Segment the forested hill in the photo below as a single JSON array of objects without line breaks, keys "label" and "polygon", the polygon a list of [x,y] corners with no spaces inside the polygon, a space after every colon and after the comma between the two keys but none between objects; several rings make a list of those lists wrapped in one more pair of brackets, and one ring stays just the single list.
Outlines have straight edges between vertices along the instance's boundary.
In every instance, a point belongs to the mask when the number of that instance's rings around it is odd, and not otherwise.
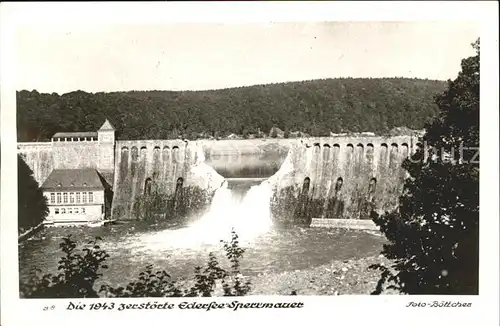
[{"label": "forested hill", "polygon": [[63,95],[39,93],[35,91],[17,91],[17,121],[19,141],[37,141],[48,140],[57,131],[96,131],[107,117],[117,130],[117,138],[122,139],[165,139],[181,137],[192,139],[201,135],[223,137],[233,133],[246,136],[260,132],[268,134],[273,126],[290,131],[301,131],[314,136],[326,136],[331,133],[371,131],[377,133],[384,133],[395,127],[407,127],[411,129],[423,129],[425,122],[437,115],[437,107],[434,102],[434,96],[445,90],[446,82],[439,81],[399,78],[369,79],[342,78],[264,85],[205,91],[139,91],[104,93],[71,92]]}]

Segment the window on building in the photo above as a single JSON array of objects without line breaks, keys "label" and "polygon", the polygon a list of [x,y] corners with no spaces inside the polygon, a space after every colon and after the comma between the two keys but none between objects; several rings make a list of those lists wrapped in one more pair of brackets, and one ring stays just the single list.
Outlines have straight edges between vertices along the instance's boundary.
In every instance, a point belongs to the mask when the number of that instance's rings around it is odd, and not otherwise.
[{"label": "window on building", "polygon": [[73,214],[73,210],[70,206],[70,208],[67,208],[68,215],[69,214]]},{"label": "window on building", "polygon": [[77,214],[79,213],[79,208],[74,208],[74,213]]},{"label": "window on building", "polygon": [[55,214],[59,214],[60,212],[59,208],[55,208]]},{"label": "window on building", "polygon": [[89,203],[93,203],[94,199],[93,196],[93,192],[89,192],[88,195],[88,201]]},{"label": "window on building", "polygon": [[76,198],[76,203],[80,203],[81,202],[80,199],[81,199],[80,196],[80,192],[76,192],[75,194]]},{"label": "window on building", "polygon": [[85,209],[83,206],[80,211],[81,211],[81,214],[85,214]]},{"label": "window on building", "polygon": [[74,203],[75,202],[74,193],[72,192],[70,193],[69,194],[69,201],[70,203]]},{"label": "window on building", "polygon": [[86,203],[87,201],[87,194],[86,192],[82,192],[82,203]]},{"label": "window on building", "polygon": [[56,200],[57,204],[60,204],[61,202],[61,193],[57,193],[56,196]]},{"label": "window on building", "polygon": [[65,208],[61,208],[61,214],[66,214],[66,209]]},{"label": "window on building", "polygon": [[50,202],[51,204],[55,204],[55,193],[50,193]]},{"label": "window on building", "polygon": [[68,203],[68,193],[64,192],[66,193],[63,193],[63,203]]}]

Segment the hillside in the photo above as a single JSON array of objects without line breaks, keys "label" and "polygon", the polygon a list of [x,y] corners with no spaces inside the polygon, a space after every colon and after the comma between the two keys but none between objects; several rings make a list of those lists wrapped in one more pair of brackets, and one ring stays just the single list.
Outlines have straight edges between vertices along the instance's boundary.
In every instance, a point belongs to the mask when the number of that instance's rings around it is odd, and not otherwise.
[{"label": "hillside", "polygon": [[434,102],[434,96],[445,89],[446,83],[442,81],[396,78],[370,79],[339,78],[244,87],[205,91],[141,91],[102,93],[89,93],[78,91],[61,95],[47,94],[24,90],[17,92],[17,124],[19,141],[37,141],[48,140],[56,131],[95,131],[107,117],[116,128],[118,139],[165,139],[183,137],[191,139],[201,136],[225,137],[231,134],[243,135],[256,134],[260,131],[266,134],[275,126],[285,131],[301,131],[314,136],[327,136],[332,133],[371,131],[377,133],[384,133],[395,127],[406,127],[412,129],[422,129],[427,121],[436,115],[437,107]]}]

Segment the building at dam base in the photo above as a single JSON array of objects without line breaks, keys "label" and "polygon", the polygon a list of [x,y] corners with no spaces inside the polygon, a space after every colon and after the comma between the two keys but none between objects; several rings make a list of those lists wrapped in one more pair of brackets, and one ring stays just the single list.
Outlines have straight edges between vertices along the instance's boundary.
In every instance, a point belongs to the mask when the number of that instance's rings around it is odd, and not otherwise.
[{"label": "building at dam base", "polygon": [[83,169],[54,169],[41,186],[42,191],[47,201],[49,212],[46,218],[47,223],[91,223],[104,220],[106,213],[106,209],[109,209],[110,198],[106,188],[97,171],[91,168],[85,168]]},{"label": "building at dam base", "polygon": [[[266,182],[272,187],[274,204],[282,207],[281,213],[293,222],[297,214],[305,210],[316,218],[367,219],[367,212],[374,210],[380,212],[395,209],[407,174],[400,164],[418,147],[418,135],[388,137],[374,136],[351,136],[347,135],[323,138],[198,141],[168,140],[116,140],[114,127],[107,119],[98,131],[90,132],[55,133],[50,142],[18,143],[18,153],[31,169],[37,182],[42,186],[52,174],[61,175],[60,171],[73,176],[83,175],[77,171],[93,171],[102,185],[102,210],[100,215],[85,216],[79,206],[77,215],[72,208],[74,218],[61,214],[61,206],[56,215],[57,195],[65,192],[46,188],[49,205],[53,205],[49,219],[54,223],[86,220],[90,222],[102,219],[136,219],[135,210],[141,199],[155,194],[176,195],[180,188],[198,188],[212,195],[222,184],[225,177],[235,177],[227,171],[241,168],[246,171],[255,163],[263,171],[273,171]],[[236,150],[235,159],[230,162],[221,161],[220,157],[226,157],[229,148],[251,148],[247,152]],[[83,188],[68,192],[68,200],[71,193],[86,193]],[[73,183],[84,184],[83,180],[75,179]],[[51,202],[53,192],[55,203]]]}]

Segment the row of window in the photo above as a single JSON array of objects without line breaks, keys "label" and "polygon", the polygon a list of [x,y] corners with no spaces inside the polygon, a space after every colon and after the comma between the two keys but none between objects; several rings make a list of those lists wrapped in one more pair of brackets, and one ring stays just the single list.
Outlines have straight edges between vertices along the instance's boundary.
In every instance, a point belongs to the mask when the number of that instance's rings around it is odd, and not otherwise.
[{"label": "row of window", "polygon": [[85,214],[85,212],[86,212],[84,207],[63,207],[61,208],[55,208],[55,214]]},{"label": "row of window", "polygon": [[59,204],[63,203],[65,204],[69,203],[71,204],[75,203],[80,204],[93,203],[94,199],[93,192],[64,192],[62,193],[50,193],[50,204]]},{"label": "row of window", "polygon": [[61,137],[53,138],[53,141],[60,142],[65,141],[69,142],[84,141],[97,141],[98,139],[97,135],[96,137]]}]

